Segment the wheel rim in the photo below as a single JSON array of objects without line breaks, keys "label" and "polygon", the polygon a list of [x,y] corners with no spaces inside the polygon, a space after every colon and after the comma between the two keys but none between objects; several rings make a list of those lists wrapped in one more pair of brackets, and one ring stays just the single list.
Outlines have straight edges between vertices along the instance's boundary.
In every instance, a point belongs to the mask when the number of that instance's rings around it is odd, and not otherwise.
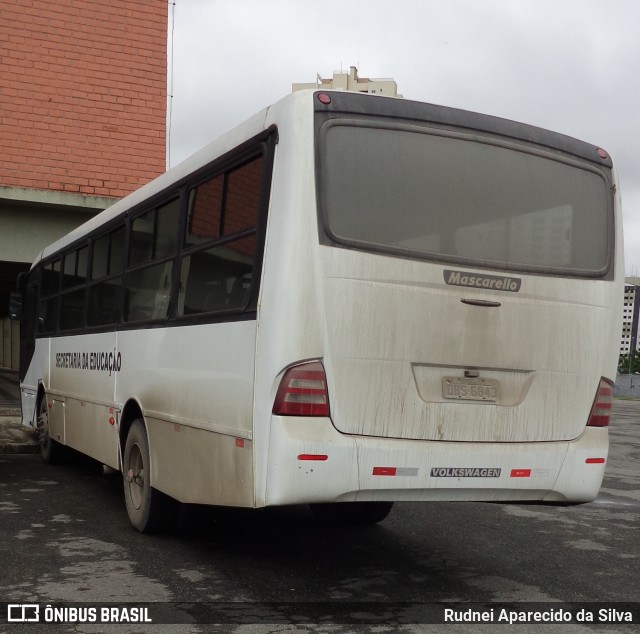
[{"label": "wheel rim", "polygon": [[129,486],[129,496],[135,509],[140,509],[142,504],[144,495],[145,473],[141,449],[138,444],[134,444],[131,448],[129,459],[129,468],[127,474],[127,479]]}]

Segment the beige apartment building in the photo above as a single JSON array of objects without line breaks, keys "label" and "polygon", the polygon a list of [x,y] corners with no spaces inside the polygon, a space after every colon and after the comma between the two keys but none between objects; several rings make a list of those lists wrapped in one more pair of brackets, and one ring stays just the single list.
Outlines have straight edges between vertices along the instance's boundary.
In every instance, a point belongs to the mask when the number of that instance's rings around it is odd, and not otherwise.
[{"label": "beige apartment building", "polygon": [[358,71],[355,66],[351,66],[348,72],[338,71],[334,71],[332,79],[325,79],[318,75],[315,83],[292,83],[292,93],[299,90],[320,88],[360,92],[395,97],[403,97],[397,93],[397,83],[391,78],[380,79],[362,78],[358,76]]}]

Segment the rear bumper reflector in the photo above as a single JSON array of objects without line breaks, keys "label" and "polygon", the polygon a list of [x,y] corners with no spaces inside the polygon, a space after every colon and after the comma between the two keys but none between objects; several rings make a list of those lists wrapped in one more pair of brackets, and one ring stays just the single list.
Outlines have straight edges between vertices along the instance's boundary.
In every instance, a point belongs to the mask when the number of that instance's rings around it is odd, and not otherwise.
[{"label": "rear bumper reflector", "polygon": [[531,469],[512,469],[510,473],[510,477],[513,478],[527,478],[531,477]]},{"label": "rear bumper reflector", "polygon": [[377,476],[418,476],[418,468],[407,468],[385,467],[374,467],[373,470],[372,475]]}]

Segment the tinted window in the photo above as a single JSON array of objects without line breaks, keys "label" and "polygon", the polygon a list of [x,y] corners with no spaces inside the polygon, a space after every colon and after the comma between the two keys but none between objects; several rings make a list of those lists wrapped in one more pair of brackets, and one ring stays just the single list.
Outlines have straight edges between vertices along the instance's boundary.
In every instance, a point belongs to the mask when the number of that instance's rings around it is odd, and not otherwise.
[{"label": "tinted window", "polygon": [[60,260],[57,260],[45,266],[42,270],[42,295],[45,296],[58,292],[60,281]]},{"label": "tinted window", "polygon": [[62,284],[63,289],[66,289],[75,286],[76,280],[76,263],[77,265],[76,251],[73,251],[65,255],[64,260]]},{"label": "tinted window", "polygon": [[172,287],[173,261],[177,248],[177,231],[179,223],[180,205],[178,198],[169,203],[135,218],[132,224],[131,242],[129,256],[129,270],[126,275],[124,321],[129,322],[166,319],[169,315]]},{"label": "tinted window", "polygon": [[131,266],[148,262],[152,259],[155,222],[155,209],[135,218],[132,223],[129,253],[129,266]]},{"label": "tinted window", "polygon": [[185,246],[195,246],[215,239],[222,235],[221,221],[222,217],[222,201],[224,182],[224,175],[218,175],[191,191],[189,202],[189,214],[185,242]]},{"label": "tinted window", "polygon": [[78,250],[77,255],[76,283],[80,284],[84,284],[87,279],[88,251],[88,246],[84,246]]},{"label": "tinted window", "polygon": [[50,333],[55,331],[57,327],[57,319],[58,295],[45,299],[41,299],[39,303],[38,314],[38,331],[41,333]]},{"label": "tinted window", "polygon": [[224,311],[241,311],[247,307],[250,300],[256,242],[257,221],[259,212],[264,163],[262,155],[244,164],[218,175],[202,184],[191,192],[185,246],[198,247],[189,249],[181,261],[180,290],[178,301],[178,315],[186,315]]},{"label": "tinted window", "polygon": [[122,276],[117,277],[101,281],[90,286],[87,317],[87,326],[100,326],[118,323],[120,319],[120,315],[122,284]]},{"label": "tinted window", "polygon": [[152,260],[168,257],[175,253],[176,246],[177,230],[179,219],[179,200],[175,200],[155,210],[150,211],[135,218],[132,223],[131,240],[129,258],[129,266],[146,263]]},{"label": "tinted window", "polygon": [[60,287],[61,260],[57,259],[41,269],[41,297],[38,304],[37,323],[37,327],[38,333],[49,333],[54,332],[57,327],[57,319],[58,295]]},{"label": "tinted window", "polygon": [[92,276],[93,280],[102,278],[107,276],[108,272],[109,262],[110,233],[95,240],[93,247]]},{"label": "tinted window", "polygon": [[60,298],[61,303],[60,314],[60,330],[64,331],[76,329],[83,327],[84,321],[85,286],[64,294]]},{"label": "tinted window", "polygon": [[181,278],[181,288],[184,294],[181,314],[187,315],[196,313],[245,308],[250,298],[251,283],[255,245],[255,236],[246,238],[208,249],[198,251],[182,259]]},{"label": "tinted window", "polygon": [[608,259],[608,221],[610,194],[606,181],[601,172],[528,152],[454,136],[401,129],[328,125],[322,138],[322,190],[323,212],[329,229],[334,238],[362,248],[377,247],[400,254],[472,261],[507,268],[539,268],[588,274],[606,271]]},{"label": "tinted window", "polygon": [[88,255],[88,246],[86,245],[65,254],[63,263],[62,292],[59,299],[60,305],[60,313],[59,328],[63,331],[79,329],[84,326],[84,313],[86,290]]},{"label": "tinted window", "polygon": [[124,256],[125,234],[125,226],[123,225],[96,239],[93,244],[92,281],[88,291],[87,318],[87,325],[91,327],[119,324],[122,301],[122,276]]},{"label": "tinted window", "polygon": [[169,261],[157,265],[141,268],[127,274],[125,313],[125,322],[164,319],[168,316],[171,295],[173,262]]},{"label": "tinted window", "polygon": [[260,197],[260,187],[263,169],[263,161],[261,157],[235,170],[229,172],[228,177],[223,226],[223,235],[228,236],[240,232],[255,228],[257,221]]}]

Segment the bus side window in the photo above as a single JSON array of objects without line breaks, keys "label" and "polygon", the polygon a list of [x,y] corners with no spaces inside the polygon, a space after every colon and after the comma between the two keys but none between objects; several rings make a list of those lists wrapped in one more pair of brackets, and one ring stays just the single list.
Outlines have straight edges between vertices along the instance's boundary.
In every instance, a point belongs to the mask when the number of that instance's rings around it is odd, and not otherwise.
[{"label": "bus side window", "polygon": [[224,174],[220,174],[198,186],[190,192],[186,233],[184,241],[184,248],[196,247],[210,242],[219,238],[222,233],[221,223],[222,219],[222,207],[224,184]]},{"label": "bus side window", "polygon": [[45,266],[42,270],[41,294],[38,306],[38,333],[43,334],[48,334],[56,331],[57,325],[58,304],[60,287],[61,260],[57,259]]},{"label": "bus side window", "polygon": [[224,311],[243,311],[248,305],[251,294],[251,285],[256,243],[256,235],[264,162],[261,155],[238,167],[218,175],[195,188],[190,194],[189,214],[184,244],[186,253],[182,259],[180,277],[180,295],[178,305],[178,315],[183,316]]},{"label": "bus side window", "polygon": [[124,256],[125,226],[124,225],[96,239],[93,246],[93,253],[89,291],[87,322],[88,326],[100,326],[116,324],[120,321],[122,289],[122,275]]},{"label": "bus side window", "polygon": [[176,199],[154,210],[145,213],[133,219],[131,226],[131,233],[127,275],[126,276],[125,312],[124,319],[129,322],[166,319],[169,315],[170,300],[172,291],[173,261],[176,251],[180,209],[180,200]]},{"label": "bus side window", "polygon": [[60,297],[60,330],[65,331],[78,329],[84,327],[84,320],[86,289],[88,254],[88,246],[85,245],[64,255],[64,263],[62,281],[62,291]]}]

